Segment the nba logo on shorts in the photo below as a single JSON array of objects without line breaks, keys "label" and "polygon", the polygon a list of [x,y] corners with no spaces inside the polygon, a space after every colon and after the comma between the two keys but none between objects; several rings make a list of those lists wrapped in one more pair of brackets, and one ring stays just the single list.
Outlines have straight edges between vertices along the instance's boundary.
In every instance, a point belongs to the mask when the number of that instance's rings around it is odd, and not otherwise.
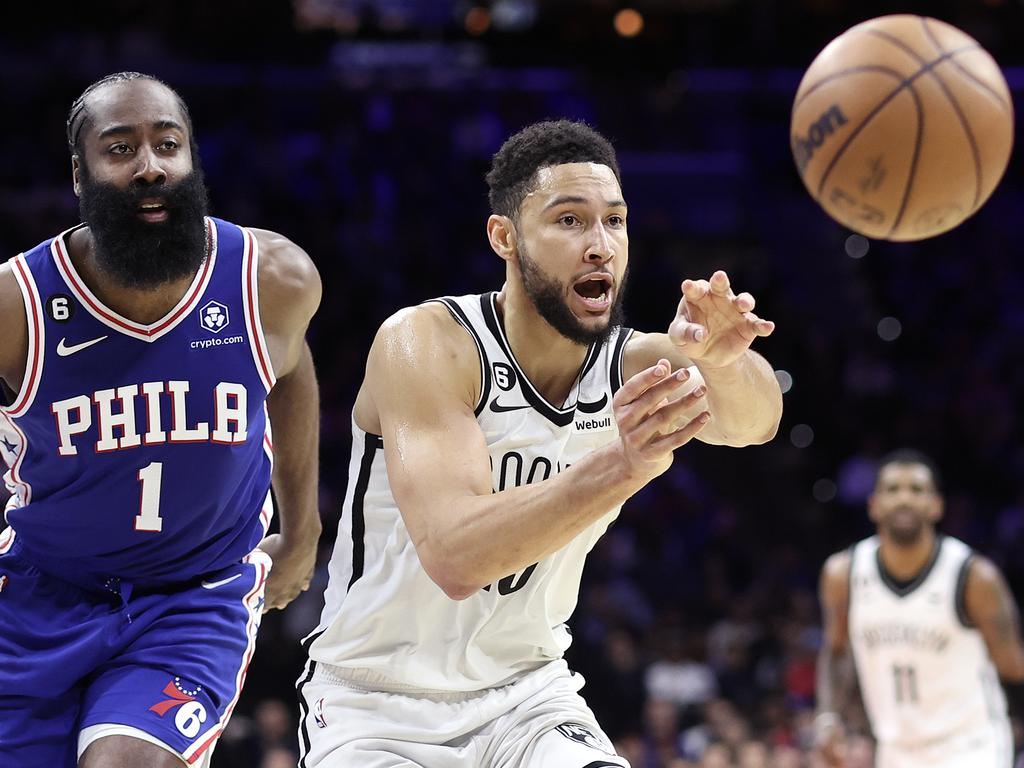
[{"label": "nba logo on shorts", "polygon": [[228,308],[224,305],[216,301],[210,301],[200,309],[200,323],[203,328],[213,333],[218,333],[229,324],[229,319]]},{"label": "nba logo on shorts", "polygon": [[315,703],[313,709],[314,720],[319,728],[326,728],[326,722],[323,711],[324,698],[320,698]]}]

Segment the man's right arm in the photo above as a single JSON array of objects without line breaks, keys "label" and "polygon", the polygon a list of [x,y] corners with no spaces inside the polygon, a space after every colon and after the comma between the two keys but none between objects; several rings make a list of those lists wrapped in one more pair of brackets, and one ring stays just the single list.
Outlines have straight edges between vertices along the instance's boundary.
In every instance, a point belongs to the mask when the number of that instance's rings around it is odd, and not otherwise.
[{"label": "man's right arm", "polygon": [[23,298],[13,271],[12,263],[8,261],[0,264],[0,328],[3,328],[3,342],[0,346],[0,377],[10,389],[16,392],[20,387],[24,373],[28,354],[28,330]]},{"label": "man's right arm", "polygon": [[851,553],[847,550],[832,555],[825,563],[820,577],[819,594],[824,620],[823,637],[818,660],[816,686],[817,712],[815,723],[817,745],[828,766],[843,766],[843,737],[842,715],[848,711],[855,691],[855,672],[849,648],[848,632],[849,579]]},{"label": "man's right arm", "polygon": [[701,397],[687,396],[658,407],[679,385],[668,365],[654,366],[629,380],[613,398],[621,437],[545,481],[493,493],[488,448],[473,411],[479,386],[479,361],[471,339],[441,306],[431,305],[404,310],[383,324],[371,348],[363,387],[379,417],[389,480],[403,519],[426,572],[452,599],[465,599],[487,585],[526,568],[568,544],[581,531],[627,499],[670,464],[672,450],[690,440],[707,420],[704,413],[673,431],[670,425]]}]

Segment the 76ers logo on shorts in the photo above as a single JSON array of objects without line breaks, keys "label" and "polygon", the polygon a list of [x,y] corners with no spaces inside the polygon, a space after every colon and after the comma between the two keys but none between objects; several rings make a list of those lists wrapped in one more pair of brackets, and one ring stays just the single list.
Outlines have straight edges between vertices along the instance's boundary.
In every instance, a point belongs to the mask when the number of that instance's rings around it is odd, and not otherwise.
[{"label": "76ers logo on shorts", "polygon": [[174,718],[177,730],[188,738],[193,738],[198,735],[202,728],[202,724],[207,720],[207,712],[203,704],[194,699],[202,690],[202,686],[197,685],[194,690],[187,689],[182,683],[180,678],[176,677],[165,686],[162,693],[169,698],[152,705],[149,710],[162,717],[172,710],[176,710]]},{"label": "76ers logo on shorts", "polygon": [[210,301],[199,310],[200,324],[204,329],[213,333],[218,333],[229,324],[229,318],[228,307],[216,301]]}]

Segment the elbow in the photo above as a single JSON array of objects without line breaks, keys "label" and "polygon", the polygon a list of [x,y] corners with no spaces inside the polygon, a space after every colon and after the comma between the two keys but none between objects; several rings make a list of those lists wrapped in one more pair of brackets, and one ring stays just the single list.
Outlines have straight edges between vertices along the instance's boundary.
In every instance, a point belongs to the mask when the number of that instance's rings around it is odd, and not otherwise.
[{"label": "elbow", "polygon": [[457,601],[465,600],[478,592],[481,586],[475,583],[453,558],[447,556],[443,553],[432,552],[428,546],[418,546],[417,550],[421,564],[429,578],[441,589],[448,598]]},{"label": "elbow", "polygon": [[782,411],[782,404],[780,400],[775,408],[768,409],[763,418],[747,432],[745,436],[746,440],[743,445],[761,445],[770,442],[777,434],[781,423]]},{"label": "elbow", "polygon": [[459,579],[452,574],[438,573],[427,572],[430,577],[449,599],[456,601],[462,601],[472,596],[478,592],[480,588],[463,580]]},{"label": "elbow", "polygon": [[765,444],[774,439],[778,432],[781,420],[781,417],[774,420],[767,428],[758,433],[756,433],[748,443],[748,445],[760,445]]},{"label": "elbow", "polygon": [[1002,682],[1017,685],[1024,684],[1024,659],[1017,660],[1010,664],[1005,664],[996,667],[999,677]]},{"label": "elbow", "polygon": [[731,447],[739,448],[765,444],[771,441],[777,434],[780,422],[777,418],[769,426],[757,425],[740,432],[725,433],[722,437],[721,444]]},{"label": "elbow", "polygon": [[479,588],[467,586],[462,584],[439,584],[442,590],[448,598],[454,601],[463,601],[476,594]]}]

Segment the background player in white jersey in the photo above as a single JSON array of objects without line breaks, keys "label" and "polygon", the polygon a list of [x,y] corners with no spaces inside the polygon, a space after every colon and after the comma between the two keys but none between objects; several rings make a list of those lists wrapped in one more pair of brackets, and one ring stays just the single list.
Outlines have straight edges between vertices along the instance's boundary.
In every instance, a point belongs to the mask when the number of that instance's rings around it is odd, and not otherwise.
[{"label": "background player in white jersey", "polygon": [[[304,332],[320,300],[320,280],[306,253],[273,232],[251,230],[206,216],[206,194],[188,110],[178,94],[151,76],[125,71],[96,81],[74,102],[67,125],[74,184],[83,222],[0,265],[0,373],[9,404],[0,408],[0,451],[10,468],[3,478],[12,494],[0,540],[0,763],[9,768],[162,768],[209,764],[209,756],[238,699],[264,607],[282,608],[309,584],[320,527],[317,505],[317,385]],[[271,474],[282,519],[281,533],[268,536]]]},{"label": "background player in white jersey", "polygon": [[670,467],[674,450],[693,438],[734,447],[767,441],[776,433],[782,396],[770,366],[748,346],[774,326],[754,315],[751,295],[733,293],[726,273],[682,283],[683,296],[667,333],[639,334],[618,326],[628,261],[627,213],[614,151],[608,141],[581,122],[535,123],[508,139],[495,156],[488,178],[493,213],[486,224],[491,247],[506,263],[506,283],[497,293],[446,299],[402,310],[384,323],[375,339],[353,413],[353,449],[348,495],[339,530],[321,624],[308,640],[310,661],[300,682],[302,766],[521,768],[624,766],[577,692],[583,683],[560,658],[571,639],[564,624],[575,606],[584,557],[627,499]]},{"label": "background player in white jersey", "polygon": [[944,507],[937,472],[927,455],[904,449],[883,458],[868,506],[870,519],[877,525],[877,534],[829,558],[823,568],[820,588],[826,631],[819,660],[817,739],[828,765],[843,766],[843,717],[855,703],[857,682],[877,745],[877,768],[1010,768],[1014,749],[1000,677],[1016,700],[1024,677],[1024,654],[1016,605],[997,566],[956,539],[935,532]]}]

